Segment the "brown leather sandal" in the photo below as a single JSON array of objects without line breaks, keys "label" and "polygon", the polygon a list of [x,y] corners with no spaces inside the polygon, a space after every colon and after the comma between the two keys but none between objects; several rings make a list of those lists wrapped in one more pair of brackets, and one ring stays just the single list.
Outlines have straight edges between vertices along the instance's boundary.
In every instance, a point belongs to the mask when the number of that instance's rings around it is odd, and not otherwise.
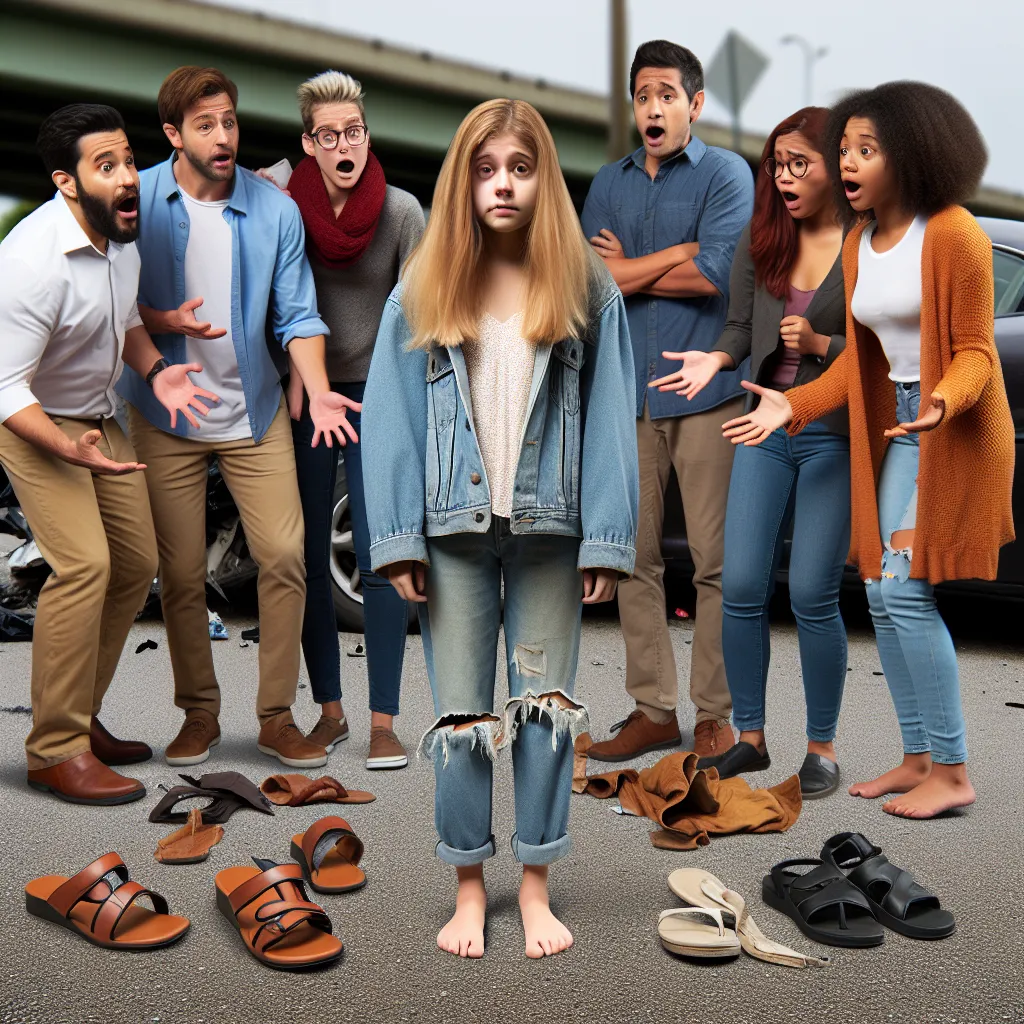
[{"label": "brown leather sandal", "polygon": [[366,885],[366,875],[358,865],[365,848],[345,819],[335,816],[327,816],[314,823],[306,832],[293,836],[290,855],[296,860],[315,891],[328,894],[339,894],[357,890]]},{"label": "brown leather sandal", "polygon": [[332,934],[331,922],[323,908],[307,900],[300,867],[293,864],[279,865],[269,860],[253,858],[257,867],[235,867],[222,870],[215,877],[218,908],[240,933],[250,953],[258,960],[277,969],[292,970],[324,965],[339,960],[343,951],[343,943]]},{"label": "brown leather sandal", "polygon": [[[104,948],[132,950],[150,950],[167,946],[179,940],[189,929],[190,921],[186,918],[169,914],[166,899],[129,878],[128,870],[118,853],[109,853],[96,860],[70,879],[63,876],[46,876],[32,880],[26,887],[26,908],[29,913],[67,928],[93,944]],[[133,904],[142,896],[148,897],[154,906],[153,911]]]},{"label": "brown leather sandal", "polygon": [[158,847],[153,856],[161,863],[180,865],[199,863],[207,859],[213,847],[221,841],[224,835],[223,826],[203,823],[203,811],[199,808],[194,808],[189,814],[188,820],[185,825],[158,841]]},{"label": "brown leather sandal", "polygon": [[363,804],[376,800],[374,794],[365,791],[348,790],[337,780],[329,776],[313,779],[301,774],[276,774],[267,778],[260,786],[261,792],[275,804],[281,806],[298,806],[321,802],[331,802],[345,804]]}]

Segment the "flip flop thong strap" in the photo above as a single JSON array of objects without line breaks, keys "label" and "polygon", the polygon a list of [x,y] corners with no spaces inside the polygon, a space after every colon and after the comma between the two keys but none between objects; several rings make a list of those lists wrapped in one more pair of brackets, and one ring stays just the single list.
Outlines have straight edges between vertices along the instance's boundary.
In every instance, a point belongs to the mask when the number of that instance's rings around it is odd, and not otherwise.
[{"label": "flip flop thong strap", "polygon": [[65,918],[69,916],[74,906],[102,881],[111,892],[129,880],[128,870],[120,856],[112,852],[97,859],[62,884],[48,897],[47,902]]},{"label": "flip flop thong strap", "polygon": [[683,908],[672,908],[662,911],[659,915],[659,921],[675,917],[695,918],[699,921],[710,922],[716,925],[719,937],[725,937],[725,925],[722,912],[718,909],[699,907],[685,907]]}]

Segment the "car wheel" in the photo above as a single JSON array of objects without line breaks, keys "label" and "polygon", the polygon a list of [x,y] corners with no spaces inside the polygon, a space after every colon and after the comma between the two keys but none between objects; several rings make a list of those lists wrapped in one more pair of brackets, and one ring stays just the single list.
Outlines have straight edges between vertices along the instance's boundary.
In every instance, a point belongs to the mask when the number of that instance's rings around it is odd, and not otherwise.
[{"label": "car wheel", "polygon": [[[339,632],[363,633],[365,624],[362,585],[354,547],[349,498],[343,460],[339,459],[331,522],[330,569],[333,600]],[[417,621],[415,608],[410,607],[409,628],[413,629]]]}]

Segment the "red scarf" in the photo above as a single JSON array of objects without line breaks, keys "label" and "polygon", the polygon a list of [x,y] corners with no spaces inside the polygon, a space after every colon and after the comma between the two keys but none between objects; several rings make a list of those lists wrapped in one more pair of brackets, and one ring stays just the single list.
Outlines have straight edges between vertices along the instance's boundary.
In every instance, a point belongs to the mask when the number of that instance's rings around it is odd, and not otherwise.
[{"label": "red scarf", "polygon": [[386,184],[383,169],[373,153],[368,151],[366,165],[356,184],[352,189],[339,216],[335,216],[318,164],[313,157],[307,156],[297,165],[289,180],[288,189],[300,210],[306,231],[308,245],[321,262],[331,267],[342,268],[350,266],[360,259],[372,241],[385,200]]}]

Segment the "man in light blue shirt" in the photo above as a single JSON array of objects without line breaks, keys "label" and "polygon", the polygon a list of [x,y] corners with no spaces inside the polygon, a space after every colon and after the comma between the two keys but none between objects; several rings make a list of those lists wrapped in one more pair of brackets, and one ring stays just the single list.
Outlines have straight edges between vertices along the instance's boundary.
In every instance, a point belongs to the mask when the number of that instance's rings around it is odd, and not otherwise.
[{"label": "man in light blue shirt", "polygon": [[[169,765],[203,763],[219,739],[220,694],[210,649],[205,593],[206,562],[205,491],[210,458],[215,457],[240,513],[249,549],[259,568],[258,587],[261,635],[257,707],[260,749],[290,767],[317,767],[327,762],[326,748],[307,740],[295,726],[291,710],[297,686],[304,601],[303,528],[288,413],[267,341],[285,348],[307,388],[316,444],[356,438],[345,412],[359,406],[330,389],[325,367],[324,336],[328,330],[319,316],[300,214],[294,202],[270,183],[235,165],[238,141],[235,85],[215,68],[183,67],[168,75],[157,101],[163,128],[174,149],[169,160],[140,174],[139,312],[162,356],[146,376],[126,370],[118,386],[128,404],[132,438],[146,471],[160,558],[163,608],[174,675],[176,704],[187,714],[180,732],[164,753]],[[160,366],[201,361],[197,383],[221,396],[198,431],[182,422],[172,429],[167,412],[155,400],[149,384]]]},{"label": "man in light blue shirt", "polygon": [[634,356],[640,483],[640,525],[635,576],[619,586],[620,617],[627,648],[626,688],[637,706],[614,737],[589,749],[593,759],[620,761],[682,742],[676,715],[678,685],[666,619],[661,548],[665,489],[673,466],[680,485],[697,595],[697,618],[691,658],[690,695],[696,709],[694,749],[703,756],[718,755],[733,744],[730,700],[721,645],[721,585],[725,512],[734,448],[721,437],[721,423],[741,413],[745,394],[739,384],[747,365],[720,374],[692,400],[649,386],[680,367],[663,353],[712,349],[724,329],[730,270],[737,239],[752,215],[754,188],[751,171],[739,154],[708,146],[691,134],[691,125],[701,115],[704,99],[703,68],[692,52],[671,42],[657,39],[638,48],[629,76],[634,116],[644,147],[602,168],[594,179],[582,215],[583,228],[625,295]]}]

